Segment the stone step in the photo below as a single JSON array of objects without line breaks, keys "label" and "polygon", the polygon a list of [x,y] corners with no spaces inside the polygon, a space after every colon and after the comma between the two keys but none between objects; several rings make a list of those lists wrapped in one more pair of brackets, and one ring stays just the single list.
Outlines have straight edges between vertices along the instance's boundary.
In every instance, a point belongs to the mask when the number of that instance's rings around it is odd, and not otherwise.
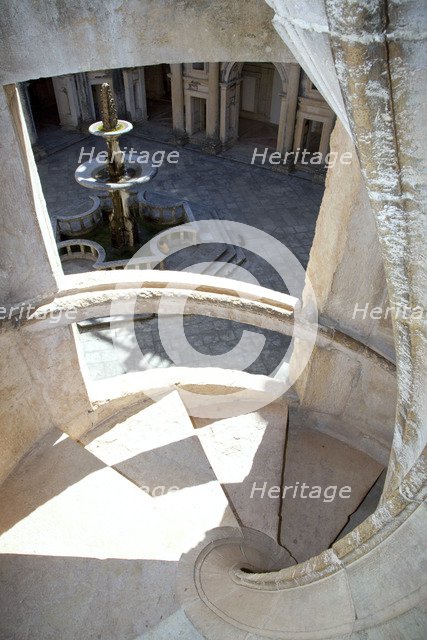
[{"label": "stone step", "polygon": [[257,530],[277,540],[279,528],[280,498],[269,499],[266,491],[262,491],[263,487],[281,486],[283,455],[285,449],[287,416],[287,403],[279,400],[254,412],[230,418],[215,421],[193,418],[202,445],[217,478],[222,484],[235,513],[241,525]]},{"label": "stone step", "polygon": [[119,423],[105,433],[87,435],[84,441],[87,450],[137,486],[153,498],[164,519],[164,526],[175,539],[175,545],[183,551],[197,544],[211,528],[223,525],[238,526],[224,492],[211,466],[178,393],[174,391],[157,402]]},{"label": "stone step", "polygon": [[337,541],[349,533],[354,529],[373,513],[379,504],[383,489],[386,476],[386,470],[385,468],[373,485],[357,507],[355,511],[351,514],[346,525],[337,537]]},{"label": "stone step", "polygon": [[164,262],[165,269],[180,271],[189,268],[190,271],[191,265],[196,265],[200,263],[207,262],[213,263],[216,261],[222,260],[227,251],[227,246],[217,243],[210,243],[198,245],[184,249],[178,253],[166,258]]},{"label": "stone step", "polygon": [[[117,638],[135,638],[159,627],[159,633],[149,637],[165,638],[182,624],[171,619],[169,631],[160,625],[180,608],[176,598],[175,576],[181,556],[203,542],[207,532],[220,526],[239,528],[225,495],[209,463],[179,395],[176,391],[108,429],[101,427],[82,438],[81,445],[55,429],[49,433],[20,464],[0,488],[0,546],[3,593],[0,614],[4,628],[13,630],[14,637],[54,638],[101,637],[110,640]],[[188,638],[196,638],[187,624]]]},{"label": "stone step", "polygon": [[0,615],[3,637],[73,640],[77,638],[102,638],[108,640],[119,638],[134,638],[157,625],[176,610],[174,578],[182,550],[167,530],[169,526],[153,498],[59,431],[53,429],[30,453],[0,487],[0,566],[1,582]]},{"label": "stone step", "polygon": [[229,264],[219,264],[218,267],[219,267],[214,275],[219,277],[232,278],[236,275],[237,279],[239,279],[238,275],[237,267],[243,264],[247,260],[244,254],[238,247],[230,251],[231,254],[228,260],[222,260],[222,262],[226,262]]},{"label": "stone step", "polygon": [[[286,491],[282,502],[281,525],[281,544],[286,546],[299,563],[329,547],[347,523],[351,514],[356,510],[384,468],[372,458],[338,440],[316,430],[293,424],[291,413],[285,459],[282,494]],[[339,492],[344,487],[351,487],[350,491],[344,491],[341,498]],[[304,488],[301,495],[302,482],[310,488]]]},{"label": "stone step", "polygon": [[161,621],[159,625],[151,629],[142,635],[133,640],[205,640],[205,636],[202,636],[196,629],[187,617],[183,609],[181,608],[164,620]]}]

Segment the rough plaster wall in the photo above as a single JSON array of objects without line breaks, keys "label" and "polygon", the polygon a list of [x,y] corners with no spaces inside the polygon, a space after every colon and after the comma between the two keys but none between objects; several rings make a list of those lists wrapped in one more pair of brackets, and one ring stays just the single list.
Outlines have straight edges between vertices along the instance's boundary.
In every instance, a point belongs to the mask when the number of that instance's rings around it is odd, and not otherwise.
[{"label": "rough plaster wall", "polygon": [[0,215],[1,240],[0,261],[0,305],[3,309],[0,324],[0,396],[1,400],[0,435],[0,481],[20,458],[45,431],[55,426],[72,433],[88,427],[91,407],[80,368],[73,328],[55,326],[42,332],[27,332],[20,327],[20,316],[26,317],[31,309],[24,303],[22,313],[15,311],[15,318],[9,321],[3,319],[11,307],[31,299],[32,306],[53,299],[64,279],[39,179],[19,102],[18,92],[13,85],[0,89],[0,148],[2,171],[2,181]]},{"label": "rough plaster wall", "polygon": [[44,410],[39,401],[39,390],[32,384],[30,371],[27,363],[19,351],[18,344],[21,335],[17,333],[12,337],[8,334],[0,334],[0,349],[1,353],[0,364],[1,371],[0,410],[0,482],[38,438],[50,428],[50,422]]},{"label": "rough plaster wall", "polygon": [[[25,301],[31,300],[32,306],[53,299],[64,278],[26,128],[16,86],[0,87],[0,158],[2,169],[2,187],[0,193],[0,219],[1,237],[0,260],[0,305],[2,312],[0,323],[0,407],[0,481],[44,432],[54,426],[73,434],[88,428],[91,408],[79,362],[73,327],[54,328],[38,333],[29,333],[20,328],[20,316],[26,317],[30,310]],[[8,314],[11,306],[17,306],[23,302],[22,314],[16,310],[14,320],[2,320]]]},{"label": "rough plaster wall", "polygon": [[294,419],[296,424],[317,429],[354,447],[363,451],[386,467],[388,463],[393,434],[396,396],[396,382],[393,374],[369,361],[361,363],[337,351],[315,348],[312,357],[297,386],[301,401]]},{"label": "rough plaster wall", "polygon": [[246,60],[251,61],[268,60],[296,62],[271,25],[272,11],[262,0],[247,0],[240,2],[233,0],[162,0],[91,0],[39,0],[34,3],[10,0],[3,3],[0,15],[0,35],[3,51],[0,73],[0,83],[5,84],[39,77],[104,68],[116,68],[155,64],[165,62],[223,61]]},{"label": "rough plaster wall", "polygon": [[[339,120],[331,138],[331,150],[341,156],[352,153],[352,164],[344,165],[338,162],[328,170],[325,193],[319,214],[307,272],[313,288],[322,324],[338,329],[382,353],[393,356],[393,337],[384,333],[382,325],[368,316],[364,321],[359,314],[353,319],[355,306],[364,307],[368,302],[369,310],[382,304],[386,283],[373,214],[353,143]],[[395,376],[371,360],[359,361],[333,349],[314,349],[309,364],[295,384],[301,403],[296,419],[307,426],[317,428],[364,451],[386,465],[388,461],[393,432],[396,397]],[[297,363],[302,348],[299,344],[292,357]]]}]

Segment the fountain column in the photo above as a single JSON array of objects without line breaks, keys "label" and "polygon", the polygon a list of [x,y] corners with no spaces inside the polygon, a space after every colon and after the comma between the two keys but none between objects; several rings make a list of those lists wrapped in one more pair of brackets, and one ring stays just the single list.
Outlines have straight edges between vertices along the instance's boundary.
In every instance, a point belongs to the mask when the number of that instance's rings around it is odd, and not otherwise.
[{"label": "fountain column", "polygon": [[[129,247],[134,247],[137,243],[138,237],[136,224],[131,215],[128,202],[129,196],[125,190],[112,191],[111,195],[112,201],[112,210],[110,214],[109,219],[112,246],[116,248]],[[124,154],[120,148],[118,137],[113,136],[106,138],[108,152],[108,169],[110,181],[118,184],[124,176],[125,172],[125,167]],[[111,90],[108,83],[103,83],[101,87],[101,108],[103,128],[104,132],[112,132],[118,129],[118,119],[115,105]]]},{"label": "fountain column", "polygon": [[138,230],[135,218],[130,210],[129,201],[130,192],[155,176],[158,170],[154,167],[142,169],[141,165],[136,164],[134,159],[132,165],[120,148],[118,137],[132,130],[132,124],[126,121],[118,119],[114,99],[108,82],[101,85],[101,104],[102,120],[93,124],[89,127],[90,133],[100,136],[104,139],[107,145],[107,161],[102,161],[95,159],[80,165],[77,169],[75,175],[77,181],[84,187],[105,191],[110,194],[112,202],[112,209],[109,215],[109,222],[112,246],[117,249],[131,249],[138,245]]}]

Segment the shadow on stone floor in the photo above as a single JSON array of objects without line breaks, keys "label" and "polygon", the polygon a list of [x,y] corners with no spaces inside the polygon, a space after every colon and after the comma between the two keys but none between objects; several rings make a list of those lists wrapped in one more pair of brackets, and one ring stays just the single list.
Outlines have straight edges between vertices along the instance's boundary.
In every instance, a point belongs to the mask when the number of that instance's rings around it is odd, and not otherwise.
[{"label": "shadow on stone floor", "polygon": [[[11,473],[0,488],[0,534],[8,530],[39,507],[89,475],[104,468],[105,464],[83,448],[67,437],[59,429],[48,433],[20,463],[16,471]],[[31,483],[28,484],[27,474],[31,474]],[[37,491],[33,490],[36,485]]]},{"label": "shadow on stone floor", "polygon": [[49,556],[8,554],[0,557],[0,582],[2,589],[0,608],[0,637],[9,640],[20,640],[27,638],[50,640],[119,640],[132,640],[155,626],[179,609],[174,592],[177,562],[161,560]]}]

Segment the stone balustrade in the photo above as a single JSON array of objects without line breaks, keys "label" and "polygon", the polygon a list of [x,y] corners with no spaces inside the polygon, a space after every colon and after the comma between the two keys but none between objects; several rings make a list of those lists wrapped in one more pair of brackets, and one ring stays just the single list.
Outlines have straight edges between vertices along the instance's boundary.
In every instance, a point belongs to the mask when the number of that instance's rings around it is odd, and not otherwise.
[{"label": "stone balustrade", "polygon": [[[135,260],[130,264],[128,259],[111,261],[97,261],[93,266],[93,270],[101,270],[134,269],[138,270],[147,269],[166,269],[164,260],[167,256],[162,248],[162,233],[155,237],[150,242],[150,249],[152,255]],[[189,228],[184,226],[178,226],[173,230],[167,231],[167,241],[172,249],[176,241],[179,244],[184,241],[192,246],[198,243],[198,234],[197,230],[193,228]]]},{"label": "stone balustrade", "polygon": [[146,269],[164,268],[163,260],[158,260],[165,255],[159,249],[156,255],[133,262],[129,266],[129,259],[106,261],[106,255],[105,251],[101,245],[93,241],[81,239],[71,239],[57,243],[58,250],[61,262],[84,259],[93,262],[91,268],[98,271],[105,270],[116,270],[125,269],[126,267],[139,270]]},{"label": "stone balustrade", "polygon": [[101,264],[105,262],[106,253],[101,245],[93,241],[82,239],[70,239],[57,243],[57,247],[61,262],[64,262],[79,259],[83,259],[92,261],[96,264]]},{"label": "stone balustrade", "polygon": [[[92,261],[91,269],[98,271],[103,270],[121,270],[127,268],[140,270],[145,269],[165,269],[164,259],[168,256],[163,246],[163,235],[161,233],[150,240],[150,249],[151,255],[134,261],[129,265],[129,259],[106,261],[106,253],[104,249],[99,243],[81,238],[72,238],[57,243],[58,251],[62,262],[73,260],[83,259]],[[180,224],[167,232],[167,242],[169,249],[173,248],[175,243],[179,244],[183,242],[190,245],[195,245],[198,241],[198,233],[196,229],[182,224],[195,221],[194,216],[188,203],[184,201],[173,205],[157,205],[161,208],[181,210],[183,217]],[[87,233],[90,229],[86,219],[89,214],[96,216],[97,220],[96,224],[100,221],[102,216],[100,198],[91,196],[95,203],[90,212],[86,212],[72,218],[68,217],[63,217],[56,219],[62,221],[75,220],[73,229],[77,229],[77,224],[83,224]],[[61,234],[67,235],[68,232],[60,228]]]},{"label": "stone balustrade", "polygon": [[109,261],[101,263],[96,263],[92,266],[94,270],[105,270],[109,271],[114,270],[121,270],[126,268],[131,269],[141,270],[148,269],[153,269],[157,268],[162,269],[164,268],[163,261],[159,262],[154,256],[152,259],[148,258],[133,262],[130,265],[128,259],[112,261]]},{"label": "stone balustrade", "polygon": [[[60,256],[61,262],[83,259],[93,261],[92,269],[97,270],[108,270],[125,269],[129,262],[128,259],[112,261],[105,261],[106,255],[105,251],[101,245],[93,241],[81,239],[71,239],[57,243],[58,251]],[[152,259],[142,259],[128,268],[141,269],[154,269],[159,263],[157,256]]]},{"label": "stone balustrade", "polygon": [[65,215],[57,216],[56,221],[56,233],[57,237],[64,236],[74,238],[87,234],[91,231],[98,225],[102,218],[101,205],[100,199],[96,196],[90,196],[93,203],[90,209],[74,215]]},{"label": "stone balustrade", "polygon": [[139,213],[144,222],[154,228],[161,230],[176,225],[195,220],[189,205],[186,201],[172,202],[167,201],[163,202],[150,201],[147,191],[145,191],[139,195]]}]

